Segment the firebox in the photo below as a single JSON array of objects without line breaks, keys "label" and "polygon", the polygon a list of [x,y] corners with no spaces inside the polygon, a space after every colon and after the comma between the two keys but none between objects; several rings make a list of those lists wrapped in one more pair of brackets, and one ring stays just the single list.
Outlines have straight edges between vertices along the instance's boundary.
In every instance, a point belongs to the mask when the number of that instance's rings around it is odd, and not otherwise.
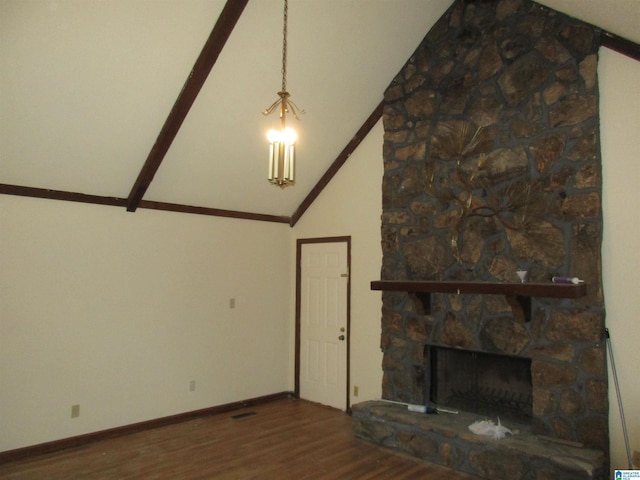
[{"label": "firebox", "polygon": [[425,346],[428,365],[425,369],[426,379],[426,398],[440,407],[448,407],[493,418],[498,417],[502,420],[530,424],[532,416],[532,395],[531,360],[527,358],[493,354],[435,346]]}]

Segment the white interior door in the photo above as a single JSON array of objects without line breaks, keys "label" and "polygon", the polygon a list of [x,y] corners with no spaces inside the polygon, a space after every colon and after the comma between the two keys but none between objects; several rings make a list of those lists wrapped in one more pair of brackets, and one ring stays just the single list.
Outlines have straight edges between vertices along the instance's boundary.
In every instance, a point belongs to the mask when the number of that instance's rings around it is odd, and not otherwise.
[{"label": "white interior door", "polygon": [[343,410],[347,409],[347,311],[348,277],[347,242],[335,243],[310,243],[302,245],[300,272],[300,397]]}]

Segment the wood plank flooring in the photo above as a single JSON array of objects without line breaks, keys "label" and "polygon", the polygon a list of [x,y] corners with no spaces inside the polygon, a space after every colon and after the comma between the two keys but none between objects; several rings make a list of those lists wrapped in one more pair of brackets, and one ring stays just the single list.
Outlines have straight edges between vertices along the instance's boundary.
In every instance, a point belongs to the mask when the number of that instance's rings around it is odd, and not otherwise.
[{"label": "wood plank flooring", "polygon": [[228,413],[203,417],[177,424],[92,443],[79,447],[16,461],[0,465],[0,478],[8,480],[68,480],[75,479],[92,480],[115,479],[121,480],[156,479],[391,479],[437,479],[470,480],[478,478],[384,449],[355,438],[351,429],[351,418],[342,412],[302,400],[286,399]]}]

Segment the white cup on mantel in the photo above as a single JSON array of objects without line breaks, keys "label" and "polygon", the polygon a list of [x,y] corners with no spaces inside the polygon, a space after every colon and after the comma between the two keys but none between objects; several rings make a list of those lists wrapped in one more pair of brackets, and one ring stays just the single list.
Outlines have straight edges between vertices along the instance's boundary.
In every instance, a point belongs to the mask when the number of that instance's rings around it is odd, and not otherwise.
[{"label": "white cup on mantel", "polygon": [[524,270],[520,270],[516,272],[521,282],[521,283],[525,283],[527,279],[527,277],[528,271]]}]

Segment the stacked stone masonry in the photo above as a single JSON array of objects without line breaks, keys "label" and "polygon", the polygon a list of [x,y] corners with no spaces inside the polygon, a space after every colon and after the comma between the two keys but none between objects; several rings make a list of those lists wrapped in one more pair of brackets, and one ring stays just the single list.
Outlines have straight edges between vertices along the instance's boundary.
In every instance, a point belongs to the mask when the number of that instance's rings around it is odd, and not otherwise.
[{"label": "stacked stone masonry", "polygon": [[549,438],[540,438],[525,430],[516,431],[511,435],[499,440],[473,434],[466,427],[477,419],[473,415],[462,413],[456,415],[443,413],[438,415],[409,412],[405,407],[377,401],[360,403],[353,408],[354,432],[361,438],[419,458],[485,478],[517,480],[588,480],[598,478],[607,478],[605,454],[601,451],[556,442]]},{"label": "stacked stone masonry", "polygon": [[599,30],[528,0],[457,0],[436,24],[385,92],[381,240],[383,255],[382,280],[518,281],[516,270],[528,270],[530,281],[545,282],[555,275],[577,276],[588,283],[588,296],[578,299],[534,299],[531,322],[515,322],[504,296],[435,294],[429,315],[405,292],[384,292],[382,314],[383,398],[422,405],[428,401],[425,380],[425,345],[436,345],[532,358],[533,409],[532,434],[581,444],[608,454],[608,390],[604,335],[604,302],[601,284],[601,250],[602,228],[597,57]]}]

